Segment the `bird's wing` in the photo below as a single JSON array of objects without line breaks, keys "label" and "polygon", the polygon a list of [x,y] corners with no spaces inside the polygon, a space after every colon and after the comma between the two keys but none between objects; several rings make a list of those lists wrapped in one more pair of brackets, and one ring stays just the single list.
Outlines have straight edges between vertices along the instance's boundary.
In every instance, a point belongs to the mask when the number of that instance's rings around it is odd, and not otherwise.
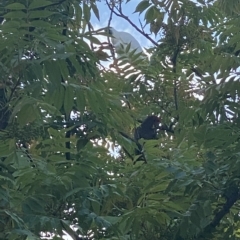
[{"label": "bird's wing", "polygon": [[114,37],[110,39],[112,40],[111,41],[114,46],[119,42],[119,39],[118,39]]},{"label": "bird's wing", "polygon": [[120,40],[122,44],[126,46],[126,45],[131,44],[130,48],[131,50],[135,50],[135,49],[137,50],[136,53],[142,52],[142,50],[141,46],[137,40],[130,34],[126,32],[118,32],[120,33],[119,36],[120,37],[119,40]]}]

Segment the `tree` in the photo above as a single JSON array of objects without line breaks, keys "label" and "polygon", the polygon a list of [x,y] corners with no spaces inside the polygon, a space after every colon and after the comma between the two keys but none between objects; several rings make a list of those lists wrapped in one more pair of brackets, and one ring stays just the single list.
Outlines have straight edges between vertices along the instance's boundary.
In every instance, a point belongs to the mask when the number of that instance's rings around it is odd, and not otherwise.
[{"label": "tree", "polygon": [[[44,236],[54,239],[61,239],[66,233],[74,239],[235,239],[239,237],[239,136],[239,84],[238,75],[239,57],[238,16],[239,2],[234,0],[204,1],[138,1],[135,11],[145,17],[141,29],[127,17],[121,7],[122,1],[100,2],[108,4],[110,16],[115,14],[127,21],[153,43],[153,48],[148,50],[151,55],[150,61],[133,56],[119,62],[117,73],[101,66],[100,56],[106,56],[97,37],[106,33],[93,29],[90,19],[93,12],[99,19],[99,12],[95,1],[64,0],[60,1],[12,0],[0,2],[1,29],[0,128],[0,166],[1,186],[0,239],[38,239]],[[135,142],[123,136],[132,136],[135,128],[140,125],[137,120],[143,120],[150,114],[160,115],[163,125],[155,140],[139,140],[147,164],[134,161]],[[119,155],[111,156],[108,149],[112,146],[120,146]],[[147,33],[148,29],[156,35],[157,42]],[[123,148],[133,156],[126,155]],[[169,128],[175,131],[163,131]]]}]

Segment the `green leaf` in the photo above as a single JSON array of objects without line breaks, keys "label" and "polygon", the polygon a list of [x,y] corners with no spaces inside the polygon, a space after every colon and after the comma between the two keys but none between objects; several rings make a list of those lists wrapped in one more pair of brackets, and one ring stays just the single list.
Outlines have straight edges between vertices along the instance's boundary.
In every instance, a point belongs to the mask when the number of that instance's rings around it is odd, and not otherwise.
[{"label": "green leaf", "polygon": [[167,224],[165,223],[171,220],[171,219],[166,213],[162,212],[158,213],[156,217],[158,222],[160,223],[158,224]]},{"label": "green leaf", "polygon": [[40,0],[35,0],[28,6],[28,9],[30,9],[43,8],[49,5],[52,5],[53,3],[49,1],[43,0],[38,1]]},{"label": "green leaf", "polygon": [[100,109],[99,108],[98,103],[99,99],[97,99],[94,91],[92,90],[88,91],[86,91],[86,97],[88,98],[86,98],[89,104],[89,105],[94,112],[99,112]]},{"label": "green leaf", "polygon": [[125,51],[127,52],[125,53],[128,53],[131,47],[131,43],[129,43],[126,47]]},{"label": "green leaf", "polygon": [[193,211],[192,213],[191,211],[190,221],[191,219],[192,223],[196,225],[196,226],[200,226],[200,223],[201,219],[197,212],[198,211]]},{"label": "green leaf", "polygon": [[[151,184],[148,186],[147,186],[145,190],[149,190],[149,192],[157,192],[166,190],[167,186],[167,183],[161,183],[163,184],[159,184],[155,186],[151,187],[152,184]],[[150,200],[150,198],[151,198],[151,194],[148,196]]]},{"label": "green leaf", "polygon": [[[46,35],[46,37],[52,40],[62,42],[67,40],[67,37],[58,33],[51,32],[47,32]],[[67,58],[68,56],[68,54],[56,54],[56,57],[59,56],[59,58]]]},{"label": "green leaf", "polygon": [[[28,123],[30,123],[34,121],[34,120],[38,118],[37,117],[35,109],[33,105],[26,105],[22,107],[22,108],[19,112],[17,116],[18,120],[18,121],[22,126]],[[27,113],[32,113],[30,114]]]},{"label": "green leaf", "polygon": [[56,89],[57,90],[53,92],[52,97],[52,101],[55,107],[59,110],[62,108],[65,97],[64,98],[65,94],[64,96],[65,92],[65,88],[61,85],[60,87]]},{"label": "green leaf", "polygon": [[40,19],[39,20],[35,20],[34,18],[34,20],[30,22],[30,26],[44,28],[50,28],[48,29],[53,28],[52,24],[49,23],[45,21]]},{"label": "green leaf", "polygon": [[50,61],[46,61],[44,62],[44,66],[46,73],[46,74],[50,83],[52,83],[52,84],[56,86],[54,87],[59,87],[62,81],[61,71],[60,70],[58,62],[56,61],[48,60]]},{"label": "green leaf", "polygon": [[75,4],[74,5],[76,20],[76,22],[79,24],[81,24],[82,18],[82,10],[81,6],[77,3]]},{"label": "green leaf", "polygon": [[91,3],[91,8],[93,11],[97,19],[100,21],[100,17],[98,8],[97,7],[94,3]]},{"label": "green leaf", "polygon": [[91,203],[93,210],[96,214],[99,214],[100,212],[100,204],[96,201],[92,201]]},{"label": "green leaf", "polygon": [[91,12],[89,7],[84,1],[83,6],[84,20],[88,23],[90,20],[91,16]]},{"label": "green leaf", "polygon": [[61,72],[62,76],[65,82],[69,77],[69,72],[68,67],[65,60],[61,60],[60,58],[57,62],[57,63],[59,66],[59,68]]},{"label": "green leaf", "polygon": [[76,193],[84,191],[84,188],[82,187],[80,188],[76,188],[66,193],[67,194],[63,197],[66,199],[71,196],[76,194]]},{"label": "green leaf", "polygon": [[80,89],[76,91],[77,95],[76,93],[76,103],[79,111],[82,113],[85,111],[86,105],[85,92],[82,90]]},{"label": "green leaf", "polygon": [[98,20],[99,21],[100,21],[100,17],[98,9],[96,5],[97,4],[95,4],[91,2],[91,8],[93,11],[95,15]]},{"label": "green leaf", "polygon": [[8,161],[5,163],[9,164],[13,164],[15,159],[16,159],[16,154],[11,154],[12,149],[9,148],[9,146],[8,142],[2,141],[0,139],[0,156],[3,157],[8,157],[4,160]]},{"label": "green leaf", "polygon": [[145,15],[145,19],[147,23],[151,23],[154,19],[155,21],[156,16],[155,15],[155,6],[150,7],[148,10],[147,10]]},{"label": "green leaf", "polygon": [[55,12],[54,12],[46,10],[33,10],[35,11],[30,11],[29,14],[29,19],[44,18],[46,18],[55,14],[57,13]]},{"label": "green leaf", "polygon": [[140,14],[147,9],[150,5],[149,1],[147,0],[143,0],[145,1],[141,1],[137,6],[134,12],[139,12]]},{"label": "green leaf", "polygon": [[[97,38],[93,36],[89,35],[85,35],[85,39],[86,38],[92,43],[96,44],[101,45],[101,41]],[[88,34],[87,32],[86,34]]]},{"label": "green leaf", "polygon": [[10,4],[5,7],[6,9],[15,10],[26,9],[25,5],[24,5],[20,3],[13,3],[11,4]]},{"label": "green leaf", "polygon": [[29,17],[27,15],[27,14],[22,11],[13,11],[9,12],[2,16],[5,16],[3,17],[7,19],[8,18],[15,19],[19,19],[17,18],[21,19]]},{"label": "green leaf", "polygon": [[88,139],[79,139],[77,142],[77,150],[78,152],[82,150],[83,150],[83,149],[89,141]]}]

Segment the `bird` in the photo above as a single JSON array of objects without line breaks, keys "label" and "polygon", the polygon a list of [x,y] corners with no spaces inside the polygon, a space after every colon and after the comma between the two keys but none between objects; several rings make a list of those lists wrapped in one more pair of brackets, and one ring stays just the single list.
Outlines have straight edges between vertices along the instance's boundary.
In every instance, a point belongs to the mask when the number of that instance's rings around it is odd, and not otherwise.
[{"label": "bird", "polygon": [[[137,40],[129,33],[128,32],[118,31],[112,27],[108,27],[110,28],[107,28],[107,33],[110,35],[111,39],[110,39],[113,46],[118,56],[118,58],[127,57],[128,57],[131,52],[135,51],[134,54],[142,53],[143,51],[141,46]],[[126,52],[127,48],[129,48],[128,52],[127,50]],[[130,45],[130,49],[128,46]]]},{"label": "bird", "polygon": [[146,140],[155,139],[157,138],[157,129],[159,128],[159,124],[161,121],[161,119],[157,116],[152,115],[150,116],[149,116],[142,122],[140,126],[135,129],[134,136],[135,141],[137,141],[142,138]]},{"label": "bird", "polygon": [[137,127],[134,131],[134,136],[133,138],[123,132],[119,131],[120,135],[121,135],[125,138],[130,140],[136,144],[135,150],[135,154],[133,154],[137,157],[133,157],[131,153],[130,154],[126,148],[122,146],[123,150],[129,158],[130,157],[134,162],[135,165],[136,161],[142,161],[147,162],[143,151],[143,147],[139,142],[140,139],[149,140],[157,139],[157,129],[162,129],[159,125],[161,121],[160,117],[154,115],[150,115],[142,122],[140,126]]}]

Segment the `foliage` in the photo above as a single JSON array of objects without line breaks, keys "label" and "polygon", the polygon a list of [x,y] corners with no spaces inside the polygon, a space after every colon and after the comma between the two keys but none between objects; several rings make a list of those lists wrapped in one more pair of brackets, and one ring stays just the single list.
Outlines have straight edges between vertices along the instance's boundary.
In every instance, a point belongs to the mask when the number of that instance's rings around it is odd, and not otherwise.
[{"label": "foliage", "polygon": [[[0,88],[0,207],[0,239],[37,239],[47,236],[52,239],[61,239],[67,234],[76,239],[239,239],[240,158],[239,83],[238,73],[240,48],[239,23],[240,2],[235,0],[208,1],[170,0],[157,1],[143,0],[137,3],[135,13],[143,16],[145,28],[140,32],[148,38],[147,28],[159,39],[149,51],[151,60],[142,59],[130,53],[131,58],[120,61],[117,72],[101,66],[102,56],[106,57],[98,37],[106,34],[102,31],[93,29],[91,22],[92,13],[100,20],[100,15],[95,1],[65,0],[16,0],[9,0],[0,2],[1,39],[0,44],[1,67]],[[123,136],[121,132],[131,135],[139,120],[151,114],[160,115],[163,123],[168,126],[174,126],[174,133],[160,130],[157,140],[140,140],[147,163],[132,160],[135,144],[131,139]],[[129,21],[122,11],[121,1],[111,1],[108,5],[112,12]],[[116,152],[110,155],[109,150]]]}]

